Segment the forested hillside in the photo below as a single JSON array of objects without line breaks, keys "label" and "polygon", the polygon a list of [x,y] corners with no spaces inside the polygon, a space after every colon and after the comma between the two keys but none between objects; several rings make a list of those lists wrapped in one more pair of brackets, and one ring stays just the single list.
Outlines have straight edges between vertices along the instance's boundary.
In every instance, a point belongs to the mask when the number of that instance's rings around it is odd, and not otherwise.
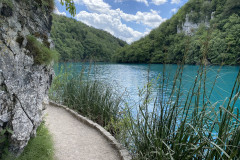
[{"label": "forested hillside", "polygon": [[53,23],[51,32],[51,36],[55,44],[56,49],[60,54],[60,60],[65,62],[70,61],[82,61],[86,60],[103,61],[110,61],[114,52],[118,49],[126,45],[126,42],[112,36],[110,33],[90,27],[86,25],[71,18],[68,18],[64,16],[53,15]]},{"label": "forested hillside", "polygon": [[[209,62],[212,64],[225,64],[234,65],[239,64],[240,58],[240,0],[189,0],[172,18],[163,23],[157,28],[151,31],[149,35],[117,51],[114,57],[115,61],[120,62],[137,62],[166,63],[177,63],[183,60],[183,56],[186,63],[191,64],[198,64],[203,58],[205,62]],[[190,29],[190,33],[185,32],[187,28],[186,23],[199,26],[199,27]]]}]

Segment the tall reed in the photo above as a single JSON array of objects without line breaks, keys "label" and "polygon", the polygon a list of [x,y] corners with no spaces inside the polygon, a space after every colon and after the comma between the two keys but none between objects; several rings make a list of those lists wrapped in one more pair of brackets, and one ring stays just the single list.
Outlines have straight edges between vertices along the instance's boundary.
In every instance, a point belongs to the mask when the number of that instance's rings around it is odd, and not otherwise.
[{"label": "tall reed", "polygon": [[[215,79],[209,86],[207,79],[207,68],[205,65],[206,57],[208,50],[208,35],[206,35],[206,41],[203,39],[203,53],[202,62],[196,75],[192,75],[195,79],[190,89],[184,91],[183,82],[184,60],[176,71],[173,80],[170,79],[165,68],[158,79],[158,92],[156,97],[152,92],[154,85],[152,81],[148,78],[148,82],[145,87],[141,90],[139,95],[141,100],[136,114],[132,112],[131,107],[127,106],[124,118],[128,120],[120,120],[125,123],[122,130],[127,131],[127,139],[119,138],[129,149],[133,155],[134,159],[165,160],[169,160],[204,159],[208,160],[231,159],[236,160],[240,158],[240,124],[239,109],[234,106],[239,101],[240,87],[240,71],[239,71],[230,95],[221,105],[218,105],[219,102],[211,102],[211,98],[218,76]],[[186,47],[186,55],[189,49]]]},{"label": "tall reed", "polygon": [[[148,83],[139,92],[140,101],[138,106],[130,106],[125,102],[125,109],[121,107],[124,102],[114,91],[112,88],[95,78],[91,79],[88,74],[84,74],[83,71],[78,75],[73,74],[68,69],[55,78],[51,93],[51,98],[70,107],[87,116],[103,126],[111,132],[121,143],[127,147],[132,154],[134,159],[142,159],[161,160],[174,159],[178,160],[193,159],[204,159],[208,160],[229,159],[237,160],[240,156],[240,118],[239,109],[235,106],[239,100],[240,88],[240,71],[238,74],[231,93],[219,106],[219,102],[211,102],[211,98],[218,75],[217,75],[210,85],[207,79],[208,68],[201,64],[190,89],[186,91],[183,86],[183,79],[184,65],[179,65],[172,81],[164,67],[158,79],[157,88],[158,91],[156,96],[153,92],[153,88],[157,86],[148,76]],[[135,107],[135,111],[131,110]],[[137,113],[135,112],[137,107]]]},{"label": "tall reed", "polygon": [[[90,74],[83,74],[86,69],[83,65],[82,71],[78,74],[74,73],[73,68],[65,68],[65,71],[62,69],[61,73],[55,78],[52,87],[50,91],[50,98],[63,104],[77,111],[83,115],[86,116],[101,125],[105,127],[113,120],[117,120],[118,114],[120,109],[120,105],[122,100],[120,96],[115,92],[113,88],[101,81],[96,79],[91,79]],[[89,72],[91,71],[91,67],[88,71]],[[111,132],[110,128],[109,129]]]},{"label": "tall reed", "polygon": [[[145,88],[142,101],[138,107],[138,112],[136,116],[129,108],[127,113],[130,120],[130,125],[126,123],[125,127],[127,128],[129,138],[127,140],[130,145],[131,143],[130,149],[133,154],[135,159],[182,159],[238,159],[240,156],[240,127],[239,112],[235,105],[239,97],[240,73],[238,75],[230,97],[224,101],[224,103],[217,107],[216,103],[211,103],[210,99],[216,80],[213,83],[211,88],[207,92],[206,81],[207,73],[206,68],[200,67],[199,71],[191,88],[186,95],[183,94],[182,79],[183,67],[179,66],[172,84],[170,95],[168,90],[170,86],[164,69],[160,78],[159,79],[160,83],[157,97],[153,98],[151,93],[153,84],[149,81]],[[149,105],[153,103],[153,106]]]}]

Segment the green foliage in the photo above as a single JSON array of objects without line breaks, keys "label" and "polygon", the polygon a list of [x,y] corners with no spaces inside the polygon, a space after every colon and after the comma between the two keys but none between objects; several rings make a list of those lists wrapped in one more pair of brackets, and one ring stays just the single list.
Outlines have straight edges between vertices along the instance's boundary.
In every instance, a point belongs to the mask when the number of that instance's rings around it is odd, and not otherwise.
[{"label": "green foliage", "polygon": [[54,154],[54,150],[52,137],[49,132],[44,122],[38,127],[36,137],[32,138],[31,138],[20,157],[16,158],[10,155],[6,156],[3,160],[53,160]]},{"label": "green foliage", "polygon": [[[124,137],[120,137],[120,141],[127,146],[133,155],[134,159],[142,160],[149,159],[153,160],[188,159],[230,159],[237,160],[240,156],[239,148],[240,142],[240,117],[239,110],[235,105],[238,100],[239,103],[240,71],[237,77],[232,92],[226,100],[219,107],[214,103],[209,102],[215,83],[207,84],[207,68],[201,66],[193,84],[189,91],[185,92],[182,82],[183,66],[179,66],[175,74],[172,84],[168,81],[169,77],[164,69],[161,75],[157,78],[159,86],[157,96],[153,96],[153,81],[149,81],[145,87],[139,91],[139,99],[141,99],[137,111],[137,115],[129,106],[121,119],[114,123],[116,128],[128,134],[118,133]],[[217,75],[215,81],[219,78]]]},{"label": "green foliage", "polygon": [[9,155],[8,146],[9,148],[9,143],[8,136],[12,134],[13,134],[11,130],[8,128],[4,128],[6,129],[1,129],[0,132],[0,159],[7,155],[8,153]]},{"label": "green foliage", "polygon": [[13,4],[12,0],[1,0],[0,2],[1,2],[6,5],[13,9]]},{"label": "green foliage", "polygon": [[[236,104],[239,103],[240,87],[240,71],[237,76],[231,94],[222,102],[209,102],[215,83],[219,77],[218,74],[213,82],[207,82],[207,67],[200,66],[196,76],[192,75],[195,79],[190,89],[186,91],[182,82],[183,68],[182,64],[176,71],[173,81],[170,81],[168,72],[163,69],[162,74],[157,79],[157,85],[154,80],[150,81],[141,89],[139,89],[139,97],[140,101],[138,106],[128,106],[127,102],[124,109],[119,109],[119,104],[122,100],[107,87],[92,77],[88,76],[84,77],[84,68],[79,76],[75,74],[73,70],[67,68],[54,79],[50,94],[50,98],[66,105],[102,125],[112,133],[121,143],[127,147],[132,154],[134,159],[144,160],[149,159],[155,160],[164,159],[228,159],[237,160],[240,156],[239,150],[240,134],[240,116],[239,109],[236,108]],[[152,88],[158,86],[158,94],[154,93]],[[202,47],[202,51],[206,53],[206,48]]]},{"label": "green foliage", "polygon": [[53,24],[51,34],[51,36],[56,46],[56,50],[60,53],[61,57],[60,61],[81,61],[85,60],[104,61],[110,61],[113,54],[117,49],[122,47],[127,44],[119,39],[114,37],[107,32],[101,30],[95,29],[73,19],[63,16],[53,15]]},{"label": "green foliage", "polygon": [[35,1],[40,1],[43,7],[44,6],[45,6],[51,9],[52,10],[54,10],[55,5],[54,0],[37,0]]},{"label": "green foliage", "polygon": [[37,40],[37,38],[31,35],[30,34],[27,38],[28,42],[27,41],[27,46],[26,48],[30,51],[29,55],[32,56],[33,56],[35,65],[36,64],[43,64],[48,65],[53,61],[57,61],[58,57],[58,52],[55,51],[48,48],[43,44]]},{"label": "green foliage", "polygon": [[64,69],[66,70],[60,69],[62,70],[58,76],[54,80],[50,90],[50,98],[55,101],[60,102],[69,107],[77,111],[81,114],[91,119],[104,127],[108,125],[112,120],[116,121],[119,110],[120,109],[121,97],[117,95],[111,87],[104,83],[99,80],[91,80],[89,76],[84,77],[83,73],[85,69],[83,68],[82,72],[78,75],[74,74],[70,67],[70,69]]},{"label": "green foliage", "polygon": [[74,2],[74,0],[61,0],[61,4],[64,5],[65,3],[66,10],[70,12],[69,13],[73,16],[77,15],[76,14],[76,8]]},{"label": "green foliage", "polygon": [[[213,64],[221,64],[234,65],[239,64],[239,53],[240,55],[239,47],[240,3],[238,0],[189,0],[172,18],[163,23],[157,28],[151,31],[149,35],[133,43],[129,46],[125,46],[124,48],[120,48],[114,55],[114,60],[117,62],[138,62],[165,63],[177,63],[184,59],[189,64],[197,64],[201,61],[203,45],[201,44],[207,39],[204,35],[208,34],[208,40],[209,49],[206,55],[206,60]],[[191,36],[185,35],[181,33],[177,33],[177,28],[181,29],[187,15],[189,16],[189,20],[194,23],[200,23],[206,21],[210,22],[210,28],[201,25],[197,30],[193,30],[194,34]],[[187,47],[189,51],[188,56],[184,56],[184,51]],[[210,20],[211,14],[215,17]]]}]

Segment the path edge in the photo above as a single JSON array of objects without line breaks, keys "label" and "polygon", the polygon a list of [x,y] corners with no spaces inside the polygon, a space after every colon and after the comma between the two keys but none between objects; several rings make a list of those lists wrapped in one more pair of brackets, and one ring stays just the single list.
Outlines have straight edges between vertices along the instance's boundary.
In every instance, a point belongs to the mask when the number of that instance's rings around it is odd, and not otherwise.
[{"label": "path edge", "polygon": [[78,120],[87,125],[95,129],[109,141],[113,147],[117,150],[119,155],[120,155],[121,160],[131,160],[132,158],[128,151],[115,139],[112,135],[101,126],[100,125],[85,117],[79,114],[75,111],[71,109],[66,106],[56,103],[52,101],[49,101],[49,105],[56,106],[54,107],[59,107],[64,109],[71,114]]}]

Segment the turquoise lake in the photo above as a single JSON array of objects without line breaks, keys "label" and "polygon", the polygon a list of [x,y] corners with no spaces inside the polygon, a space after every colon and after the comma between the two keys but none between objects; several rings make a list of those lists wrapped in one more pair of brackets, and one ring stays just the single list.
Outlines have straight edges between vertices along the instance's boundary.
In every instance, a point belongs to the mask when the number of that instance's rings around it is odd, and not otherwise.
[{"label": "turquoise lake", "polygon": [[[148,74],[151,80],[157,83],[157,77],[162,74],[164,65],[160,64],[150,64],[152,65],[144,64],[123,64],[101,63],[96,63],[95,65],[91,64],[91,70],[90,72],[86,69],[84,74],[90,74],[90,76],[104,81],[110,85],[115,86],[119,94],[124,96],[130,105],[137,105],[140,99],[138,95],[139,93],[139,89],[143,88],[147,84],[148,80]],[[224,99],[230,96],[232,89],[240,67],[238,66],[207,66],[207,81],[206,83],[207,89],[209,91],[218,73],[218,76],[214,90],[212,96],[210,100],[213,103],[218,102],[220,105],[224,100]],[[199,66],[193,65],[185,65],[183,73],[183,94],[187,94],[195,79]],[[55,69],[57,75],[58,71],[61,66],[71,66],[75,73],[77,74],[81,72],[83,65],[87,68],[90,67],[89,63],[60,63]],[[169,77],[170,85],[175,73],[178,65],[169,64],[165,66],[165,71]],[[153,94],[157,92],[158,88],[156,84],[153,88]],[[238,102],[236,107],[240,108]],[[220,70],[219,75],[218,72],[219,68]]]}]

